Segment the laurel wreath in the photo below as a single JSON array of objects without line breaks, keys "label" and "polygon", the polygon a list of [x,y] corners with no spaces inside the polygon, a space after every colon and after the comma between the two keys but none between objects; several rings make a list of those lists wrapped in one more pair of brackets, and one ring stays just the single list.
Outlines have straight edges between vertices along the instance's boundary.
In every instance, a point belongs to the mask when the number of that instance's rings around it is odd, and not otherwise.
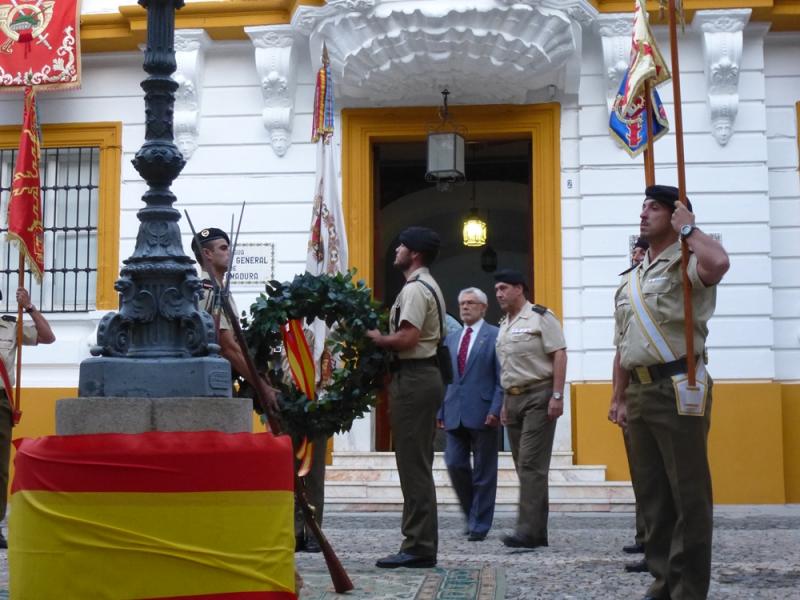
[{"label": "laurel wreath", "polygon": [[[246,339],[258,366],[268,366],[268,377],[272,385],[280,390],[282,396],[280,417],[285,427],[293,434],[313,437],[349,431],[354,420],[361,417],[375,405],[378,391],[384,386],[389,356],[366,336],[367,331],[385,326],[385,316],[372,299],[372,292],[363,281],[353,282],[354,270],[343,274],[297,275],[291,283],[270,281],[267,288],[250,308],[250,315],[241,319]],[[309,324],[315,317],[323,320],[332,329],[325,346],[336,357],[335,366],[328,381],[318,388],[316,399],[306,397],[293,383],[287,385],[281,365],[280,352],[282,345],[281,329],[290,319],[305,319]]]}]

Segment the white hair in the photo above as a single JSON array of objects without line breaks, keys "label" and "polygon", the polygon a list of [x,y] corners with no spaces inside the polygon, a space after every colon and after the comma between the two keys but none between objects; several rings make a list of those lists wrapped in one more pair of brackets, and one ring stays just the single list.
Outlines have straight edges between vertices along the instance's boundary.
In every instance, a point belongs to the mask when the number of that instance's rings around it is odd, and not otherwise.
[{"label": "white hair", "polygon": [[460,291],[458,297],[459,303],[465,294],[471,294],[475,295],[480,303],[488,306],[488,300],[487,296],[483,291],[478,288],[474,287],[470,287],[464,289]]}]

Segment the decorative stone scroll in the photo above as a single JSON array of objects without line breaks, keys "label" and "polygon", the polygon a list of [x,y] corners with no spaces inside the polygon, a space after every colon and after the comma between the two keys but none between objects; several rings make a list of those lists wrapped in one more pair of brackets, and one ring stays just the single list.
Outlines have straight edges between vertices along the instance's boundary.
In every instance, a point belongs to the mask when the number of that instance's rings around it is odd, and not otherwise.
[{"label": "decorative stone scroll", "polygon": [[255,49],[255,62],[261,86],[264,103],[262,114],[265,126],[269,133],[271,145],[277,156],[281,157],[285,155],[291,143],[291,135],[296,85],[296,55],[294,41],[293,24],[252,27],[246,27],[245,31],[251,39]]},{"label": "decorative stone scroll", "polygon": [[594,24],[595,31],[601,37],[604,65],[604,72],[606,83],[606,95],[607,105],[610,110],[617,93],[621,81],[628,67],[630,59],[632,28],[633,22],[632,13],[615,13],[613,14],[602,14],[597,17]]},{"label": "decorative stone scroll", "polygon": [[751,15],[751,9],[737,9],[733,10],[714,10],[696,11],[692,24],[693,29],[702,34],[704,54],[704,68],[708,89],[708,101],[712,131],[714,137],[721,146],[727,145],[733,132],[733,126],[738,110],[738,89],[743,41],[743,30]]},{"label": "decorative stone scroll", "polygon": [[179,85],[176,95],[174,113],[175,140],[184,157],[188,161],[198,146],[200,113],[205,50],[211,42],[205,30],[199,29],[184,29],[175,31],[174,44],[177,68],[173,77]]}]

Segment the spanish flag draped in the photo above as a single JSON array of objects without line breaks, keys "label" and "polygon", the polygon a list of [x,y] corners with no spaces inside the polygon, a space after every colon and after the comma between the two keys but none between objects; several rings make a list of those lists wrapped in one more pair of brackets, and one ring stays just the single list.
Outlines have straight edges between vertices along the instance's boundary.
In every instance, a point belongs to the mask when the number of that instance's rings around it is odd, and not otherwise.
[{"label": "spanish flag draped", "polygon": [[17,598],[73,600],[112,598],[119,600],[289,600],[294,598],[293,467],[290,437],[267,434],[194,432],[60,436],[17,440],[9,535],[10,588]]}]

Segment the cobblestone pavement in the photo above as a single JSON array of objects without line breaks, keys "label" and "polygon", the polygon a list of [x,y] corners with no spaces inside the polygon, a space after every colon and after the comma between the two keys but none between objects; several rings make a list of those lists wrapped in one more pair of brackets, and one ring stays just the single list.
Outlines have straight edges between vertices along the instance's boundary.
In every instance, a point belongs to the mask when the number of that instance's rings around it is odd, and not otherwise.
[{"label": "cobblestone pavement", "polygon": [[[513,551],[504,547],[499,540],[501,533],[513,527],[514,519],[509,515],[499,515],[487,539],[482,542],[469,542],[460,534],[464,523],[458,514],[440,514],[440,533],[439,566],[448,566],[492,564],[504,568],[507,581],[506,599],[577,599],[638,599],[643,597],[651,579],[649,574],[628,574],[623,569],[624,563],[634,558],[621,552],[621,547],[632,542],[634,522],[632,513],[551,513],[549,547],[528,551]],[[745,600],[800,597],[800,505],[757,507],[716,507],[715,515],[712,582],[709,598]],[[346,568],[365,568],[373,566],[378,557],[397,551],[399,546],[400,515],[393,513],[348,515],[328,512],[325,516],[325,531]],[[326,569],[321,555],[297,554],[300,572]]]},{"label": "cobblestone pavement", "polygon": [[[507,599],[535,600],[637,599],[642,597],[650,580],[649,574],[626,574],[622,566],[633,557],[621,553],[621,546],[632,542],[633,515],[625,513],[552,513],[550,521],[550,547],[528,551],[511,551],[499,542],[500,533],[513,527],[514,519],[509,515],[499,515],[488,538],[482,542],[469,542],[460,534],[464,523],[458,514],[440,513],[440,567],[490,564],[504,568],[507,581]],[[784,506],[717,506],[715,511],[714,551],[710,599],[754,600],[800,597],[800,505]],[[353,515],[326,513],[325,531],[346,568],[372,568],[377,558],[398,550],[400,518],[398,513],[362,513]],[[324,559],[318,554],[301,553],[297,555],[300,572],[325,571]],[[0,551],[0,590],[6,589],[8,580],[6,551]]]}]

